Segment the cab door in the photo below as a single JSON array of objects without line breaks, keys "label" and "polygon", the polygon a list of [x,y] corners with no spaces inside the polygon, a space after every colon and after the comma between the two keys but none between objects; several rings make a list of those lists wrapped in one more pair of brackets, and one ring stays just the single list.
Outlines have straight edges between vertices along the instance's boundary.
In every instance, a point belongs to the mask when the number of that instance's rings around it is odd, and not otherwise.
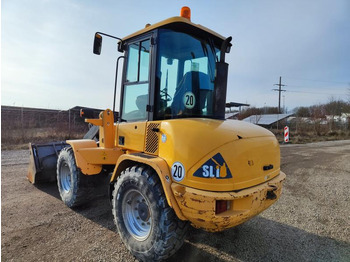
[{"label": "cab door", "polygon": [[152,66],[152,52],[151,37],[149,36],[134,41],[127,44],[126,62],[124,66],[123,82],[122,86],[120,110],[120,123],[118,124],[117,141],[116,140],[118,147],[133,151],[138,151],[140,152],[144,150],[146,124],[149,117],[150,99],[150,73]]}]

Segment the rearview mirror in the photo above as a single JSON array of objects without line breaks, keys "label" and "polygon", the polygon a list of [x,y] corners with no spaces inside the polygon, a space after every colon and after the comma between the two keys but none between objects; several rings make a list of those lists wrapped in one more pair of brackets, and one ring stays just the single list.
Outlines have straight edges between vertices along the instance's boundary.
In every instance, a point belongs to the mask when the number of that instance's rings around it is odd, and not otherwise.
[{"label": "rearview mirror", "polygon": [[81,110],[80,108],[80,117],[85,118],[94,118],[94,111],[91,109],[86,108],[82,108]]},{"label": "rearview mirror", "polygon": [[100,34],[96,33],[94,38],[93,53],[97,55],[100,55],[101,54],[102,40],[102,36]]}]

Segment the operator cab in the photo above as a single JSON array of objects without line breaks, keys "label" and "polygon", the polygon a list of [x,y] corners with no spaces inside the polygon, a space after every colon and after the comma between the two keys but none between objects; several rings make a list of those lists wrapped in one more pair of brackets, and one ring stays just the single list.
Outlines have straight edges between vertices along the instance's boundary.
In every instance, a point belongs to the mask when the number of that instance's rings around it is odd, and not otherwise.
[{"label": "operator cab", "polygon": [[224,119],[225,107],[228,64],[224,62],[225,53],[229,53],[231,37],[227,39],[216,33],[202,26],[192,23],[189,15],[182,12],[181,17],[174,17],[153,25],[147,25],[144,29],[122,39],[119,43],[119,51],[125,52],[125,57],[122,80],[121,97],[119,120],[123,122],[131,122],[152,121],[185,118],[201,118]]}]

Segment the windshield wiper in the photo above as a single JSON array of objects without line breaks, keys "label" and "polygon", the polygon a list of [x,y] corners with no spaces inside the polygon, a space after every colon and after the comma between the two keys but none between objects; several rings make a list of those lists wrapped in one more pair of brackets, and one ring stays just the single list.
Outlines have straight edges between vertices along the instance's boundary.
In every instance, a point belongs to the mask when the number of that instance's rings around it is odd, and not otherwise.
[{"label": "windshield wiper", "polygon": [[219,60],[217,56],[216,57],[215,47],[212,39],[210,37],[208,40],[210,48],[212,52],[214,57],[215,57],[216,62],[219,62]]},{"label": "windshield wiper", "polygon": [[[207,49],[206,42],[205,43],[202,39],[201,43],[201,47],[202,45],[203,52],[208,59],[208,65],[210,81],[213,82],[214,82],[215,78],[215,76],[212,70],[209,54]],[[215,53],[213,54],[214,56],[215,58]]]}]

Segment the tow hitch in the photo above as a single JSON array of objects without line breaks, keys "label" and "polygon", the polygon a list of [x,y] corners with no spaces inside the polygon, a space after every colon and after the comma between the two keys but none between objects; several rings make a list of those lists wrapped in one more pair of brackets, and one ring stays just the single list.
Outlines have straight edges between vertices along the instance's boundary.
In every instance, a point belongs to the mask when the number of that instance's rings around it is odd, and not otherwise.
[{"label": "tow hitch", "polygon": [[277,187],[273,185],[269,185],[269,187],[267,191],[266,198],[266,199],[271,200],[273,200],[277,198],[277,194],[276,196],[275,192],[277,189]]}]

